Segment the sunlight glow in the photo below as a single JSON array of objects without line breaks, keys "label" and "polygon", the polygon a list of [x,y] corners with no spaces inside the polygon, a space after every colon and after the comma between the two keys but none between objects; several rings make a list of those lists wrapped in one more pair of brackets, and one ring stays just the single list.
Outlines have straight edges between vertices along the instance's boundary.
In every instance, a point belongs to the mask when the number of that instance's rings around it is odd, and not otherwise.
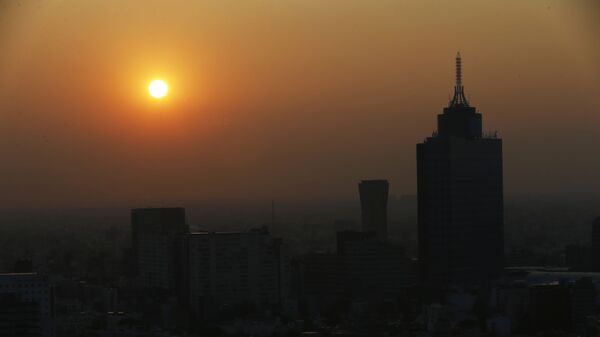
[{"label": "sunlight glow", "polygon": [[164,98],[167,95],[169,88],[166,82],[162,80],[158,79],[152,81],[151,82],[148,87],[148,91],[149,93],[153,98],[160,99]]}]

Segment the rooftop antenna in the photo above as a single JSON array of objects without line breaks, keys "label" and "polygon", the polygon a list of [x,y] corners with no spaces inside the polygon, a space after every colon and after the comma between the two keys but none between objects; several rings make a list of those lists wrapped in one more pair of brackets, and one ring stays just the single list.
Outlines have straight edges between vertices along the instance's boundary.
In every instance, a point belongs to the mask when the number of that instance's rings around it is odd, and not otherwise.
[{"label": "rooftop antenna", "polygon": [[462,59],[460,53],[461,52],[457,52],[456,59],[456,79],[454,95],[450,103],[450,107],[455,107],[459,106],[468,107],[469,105],[468,101],[465,96],[464,92],[464,88],[462,84]]},{"label": "rooftop antenna", "polygon": [[457,52],[456,61],[456,86],[458,87],[462,87],[462,59],[460,53],[461,52]]}]

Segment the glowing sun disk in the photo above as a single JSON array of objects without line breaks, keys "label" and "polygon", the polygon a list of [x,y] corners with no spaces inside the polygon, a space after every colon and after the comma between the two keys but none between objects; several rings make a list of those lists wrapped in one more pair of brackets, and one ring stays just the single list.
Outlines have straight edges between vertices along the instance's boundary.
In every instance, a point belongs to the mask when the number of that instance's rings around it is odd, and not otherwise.
[{"label": "glowing sun disk", "polygon": [[151,96],[157,99],[160,99],[166,96],[168,92],[169,88],[166,82],[162,80],[157,79],[157,80],[152,80],[148,87],[148,91]]}]

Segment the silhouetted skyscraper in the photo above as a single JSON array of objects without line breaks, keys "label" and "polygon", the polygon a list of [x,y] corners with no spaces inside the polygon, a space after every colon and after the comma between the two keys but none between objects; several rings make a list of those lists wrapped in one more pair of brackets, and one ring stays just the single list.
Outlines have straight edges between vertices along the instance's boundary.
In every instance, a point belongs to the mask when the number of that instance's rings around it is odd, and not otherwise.
[{"label": "silhouetted skyscraper", "polygon": [[428,282],[463,282],[478,281],[503,272],[503,200],[502,141],[494,136],[484,136],[482,132],[482,118],[475,108],[470,106],[464,92],[462,81],[462,67],[460,53],[456,59],[456,83],[454,96],[449,104],[438,117],[438,131],[417,146],[418,221],[419,255],[422,275]]},{"label": "silhouetted skyscraper", "polygon": [[591,255],[589,247],[587,245],[577,244],[570,244],[565,247],[565,265],[572,271],[587,271],[590,267],[590,261]]},{"label": "silhouetted skyscraper", "polygon": [[600,271],[600,216],[593,221],[592,228],[592,244],[591,255],[592,270],[598,272]]},{"label": "silhouetted skyscraper", "polygon": [[379,240],[387,240],[387,208],[388,200],[389,184],[387,180],[363,180],[359,185],[360,200],[361,204],[362,228],[364,232],[374,232]]},{"label": "silhouetted skyscraper", "polygon": [[180,283],[184,269],[183,248],[184,235],[190,231],[185,221],[185,208],[144,208],[131,210],[132,238],[132,246],[135,259],[135,267],[140,284],[146,287],[168,289],[172,290],[182,288]]}]

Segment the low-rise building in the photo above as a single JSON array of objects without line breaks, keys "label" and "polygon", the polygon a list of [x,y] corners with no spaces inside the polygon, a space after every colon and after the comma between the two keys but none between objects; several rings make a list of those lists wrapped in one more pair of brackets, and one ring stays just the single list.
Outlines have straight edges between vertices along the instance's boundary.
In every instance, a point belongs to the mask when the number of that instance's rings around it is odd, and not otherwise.
[{"label": "low-rise building", "polygon": [[35,273],[8,273],[6,274],[0,274],[0,336],[35,336],[50,337],[54,336],[54,311],[53,290],[50,284],[45,277]]}]

